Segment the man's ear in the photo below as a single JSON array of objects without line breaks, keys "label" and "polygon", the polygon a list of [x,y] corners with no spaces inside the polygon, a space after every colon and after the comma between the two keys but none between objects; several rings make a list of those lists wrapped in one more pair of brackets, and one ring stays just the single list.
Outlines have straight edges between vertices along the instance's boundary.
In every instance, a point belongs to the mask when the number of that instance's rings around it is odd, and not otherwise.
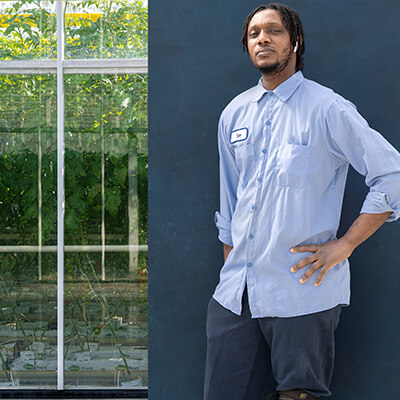
[{"label": "man's ear", "polygon": [[302,45],[303,41],[303,39],[301,35],[300,34],[297,38],[297,43],[298,41],[299,46]]}]

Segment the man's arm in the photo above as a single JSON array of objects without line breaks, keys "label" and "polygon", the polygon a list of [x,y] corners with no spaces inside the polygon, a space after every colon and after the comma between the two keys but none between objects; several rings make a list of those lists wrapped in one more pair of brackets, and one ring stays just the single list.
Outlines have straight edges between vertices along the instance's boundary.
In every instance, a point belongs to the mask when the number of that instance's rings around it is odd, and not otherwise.
[{"label": "man's arm", "polygon": [[218,237],[221,242],[230,246],[233,246],[231,231],[231,224],[232,216],[236,207],[236,194],[239,177],[239,172],[234,154],[230,146],[228,133],[225,128],[224,121],[224,113],[222,113],[219,120],[218,127],[218,139],[219,161],[220,193],[220,211],[215,211],[215,223],[219,231]]},{"label": "man's arm", "polygon": [[356,171],[365,176],[365,183],[370,189],[361,208],[360,215],[355,221],[343,237],[321,245],[297,246],[291,252],[310,251],[314,253],[292,266],[292,270],[296,271],[312,263],[300,281],[302,283],[306,282],[313,273],[320,269],[315,285],[318,286],[330,268],[348,258],[355,248],[373,234],[385,221],[390,222],[397,220],[400,216],[400,153],[380,134],[371,128],[352,103],[342,98],[337,98],[328,109],[326,116],[326,143],[330,154],[336,159],[338,166],[349,163],[353,166]]},{"label": "man's arm", "polygon": [[301,260],[292,267],[290,271],[295,272],[304,267],[311,264],[299,282],[304,284],[318,269],[320,271],[315,282],[315,286],[319,286],[329,269],[343,261],[351,255],[355,248],[372,235],[388,218],[391,212],[385,212],[378,214],[373,214],[361,213],[348,230],[345,235],[340,238],[321,245],[302,245],[293,247],[290,251],[293,253],[300,252],[312,252],[313,254]]}]

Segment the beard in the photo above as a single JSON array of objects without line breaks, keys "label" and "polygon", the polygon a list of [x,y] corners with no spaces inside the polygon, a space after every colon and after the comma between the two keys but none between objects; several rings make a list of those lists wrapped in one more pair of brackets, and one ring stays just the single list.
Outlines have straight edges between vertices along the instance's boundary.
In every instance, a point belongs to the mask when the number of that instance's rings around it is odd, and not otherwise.
[{"label": "beard", "polygon": [[276,61],[275,63],[265,66],[261,66],[255,65],[258,70],[264,75],[277,74],[283,71],[288,65],[291,58],[292,54],[291,50],[289,48],[285,48],[283,56],[283,60],[279,61]]}]

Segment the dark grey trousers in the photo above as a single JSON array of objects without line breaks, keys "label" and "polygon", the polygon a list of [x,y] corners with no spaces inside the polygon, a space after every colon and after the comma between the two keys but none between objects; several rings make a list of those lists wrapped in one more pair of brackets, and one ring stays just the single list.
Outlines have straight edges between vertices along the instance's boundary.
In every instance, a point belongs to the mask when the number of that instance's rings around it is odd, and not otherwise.
[{"label": "dark grey trousers", "polygon": [[265,400],[267,382],[272,376],[277,384],[276,389],[280,391],[295,389],[301,389],[317,397],[331,395],[329,388],[334,366],[334,332],[339,322],[341,305],[316,313],[287,318],[268,317],[262,318],[251,318],[246,287],[242,301],[242,314],[238,316],[222,306],[212,297],[208,303],[206,330],[207,334],[207,353],[204,388],[204,400]]}]

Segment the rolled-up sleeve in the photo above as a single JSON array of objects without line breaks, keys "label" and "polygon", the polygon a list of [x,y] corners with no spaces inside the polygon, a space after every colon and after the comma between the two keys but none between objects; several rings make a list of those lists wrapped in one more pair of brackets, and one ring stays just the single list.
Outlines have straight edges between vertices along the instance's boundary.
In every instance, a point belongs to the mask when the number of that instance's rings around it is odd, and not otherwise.
[{"label": "rolled-up sleeve", "polygon": [[365,176],[365,183],[370,188],[359,213],[379,214],[390,211],[391,212],[386,222],[396,221],[400,216],[400,154],[380,133],[369,127],[368,123],[358,112],[354,104],[342,98],[337,98],[330,106],[327,112],[326,121],[328,129],[328,144],[331,154],[340,162],[350,163],[356,171]]},{"label": "rolled-up sleeve", "polygon": [[218,237],[221,242],[228,244],[228,245],[233,246],[232,242],[231,233],[231,225],[230,221],[225,218],[217,211],[215,213],[215,223],[219,231],[219,233]]},{"label": "rolled-up sleeve", "polygon": [[218,237],[220,241],[233,247],[231,231],[231,224],[232,216],[236,207],[237,195],[236,195],[239,178],[239,172],[233,152],[229,144],[227,133],[225,130],[224,117],[224,113],[222,113],[219,119],[218,128],[219,171],[220,177],[220,210],[215,212],[215,223],[219,231]]}]

